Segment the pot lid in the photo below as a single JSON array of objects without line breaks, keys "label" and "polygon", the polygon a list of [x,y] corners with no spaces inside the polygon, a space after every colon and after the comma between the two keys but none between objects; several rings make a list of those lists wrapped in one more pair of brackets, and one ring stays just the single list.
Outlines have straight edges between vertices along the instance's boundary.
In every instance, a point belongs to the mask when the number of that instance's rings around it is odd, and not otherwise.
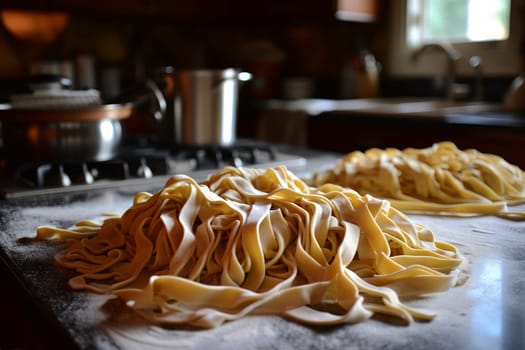
[{"label": "pot lid", "polygon": [[95,106],[85,106],[83,107],[62,109],[58,108],[39,109],[29,108],[14,108],[9,104],[0,104],[0,121],[5,122],[59,122],[99,121],[100,120],[118,120],[127,118],[131,115],[133,108],[133,103],[126,104],[107,104]]}]

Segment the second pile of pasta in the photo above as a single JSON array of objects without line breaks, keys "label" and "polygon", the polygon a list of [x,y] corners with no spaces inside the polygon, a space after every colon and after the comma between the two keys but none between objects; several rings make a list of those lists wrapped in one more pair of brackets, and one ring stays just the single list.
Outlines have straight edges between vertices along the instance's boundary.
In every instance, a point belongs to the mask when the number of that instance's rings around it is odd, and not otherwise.
[{"label": "second pile of pasta", "polygon": [[458,214],[492,214],[515,219],[525,219],[525,213],[508,211],[508,206],[525,203],[525,172],[496,155],[483,153],[473,149],[461,151],[452,142],[442,142],[425,149],[408,148],[403,150],[393,148],[381,149],[373,148],[365,152],[355,151],[341,158],[334,167],[314,174],[310,182],[314,186],[330,183],[352,188],[362,194],[368,194],[390,200],[393,206],[404,211],[439,212]]}]

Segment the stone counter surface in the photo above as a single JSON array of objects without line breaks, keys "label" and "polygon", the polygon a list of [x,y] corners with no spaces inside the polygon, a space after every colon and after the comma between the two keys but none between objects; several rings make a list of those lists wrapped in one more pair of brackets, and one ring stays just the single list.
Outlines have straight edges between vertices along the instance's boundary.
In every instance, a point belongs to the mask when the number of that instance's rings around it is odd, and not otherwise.
[{"label": "stone counter surface", "polygon": [[[269,100],[261,105],[258,123],[258,138],[275,142],[287,143],[314,148],[343,152],[370,147],[403,147],[409,145],[415,147],[427,147],[433,142],[449,139],[459,144],[464,137],[472,133],[475,141],[481,133],[498,140],[510,139],[511,144],[518,145],[525,142],[525,114],[506,111],[501,103],[468,101],[460,102],[426,98],[408,98],[379,98],[340,100],[318,99],[282,100]],[[389,133],[401,134],[408,141],[402,142],[388,137]],[[423,140],[410,143],[409,137]],[[471,140],[464,144],[473,144]],[[275,124],[281,125],[276,129]]]},{"label": "stone counter surface", "polygon": [[454,143],[461,149],[473,148],[485,153],[497,154],[512,164],[525,168],[525,160],[522,151],[525,147],[525,114],[511,113],[504,110],[502,104],[483,102],[460,102],[423,98],[378,98],[374,99],[333,100],[326,99],[280,100],[271,100],[264,104],[258,119],[258,138],[272,142],[285,143],[311,148],[343,153],[348,153],[355,150],[365,151],[370,148],[426,148],[437,142],[450,141]]},{"label": "stone counter surface", "polygon": [[431,98],[422,98],[401,97],[397,98],[377,98],[340,100],[318,99],[280,100],[269,100],[261,107],[263,115],[270,115],[275,112],[283,115],[287,112],[293,115],[302,115],[315,118],[332,117],[347,118],[352,120],[367,119],[372,123],[390,121],[394,122],[431,123],[501,127],[508,127],[525,129],[525,115],[519,113],[506,111],[501,103],[476,101],[453,101]]},{"label": "stone counter surface", "polygon": [[[273,316],[252,316],[209,330],[187,330],[167,329],[144,324],[129,315],[120,315],[113,321],[101,307],[110,297],[70,291],[67,285],[67,273],[51,263],[52,256],[61,247],[51,242],[24,244],[17,242],[18,238],[32,236],[39,225],[69,226],[79,219],[94,218],[105,212],[119,213],[129,207],[137,187],[62,196],[13,200],[0,202],[0,250],[3,264],[11,270],[45,316],[55,320],[60,331],[51,337],[64,337],[80,349],[216,349],[410,349],[525,349],[525,222],[516,222],[490,216],[482,217],[442,217],[411,215],[412,221],[424,224],[433,231],[437,239],[454,243],[467,260],[467,279],[465,283],[448,291],[406,302],[412,306],[436,312],[437,316],[432,322],[416,322],[408,326],[388,322],[378,317],[362,323],[331,327],[314,328],[295,323]],[[2,325],[14,316],[2,313]],[[26,312],[30,306],[26,305],[20,312]],[[46,327],[41,323],[37,323],[38,327]],[[10,302],[2,299],[2,304]]]}]

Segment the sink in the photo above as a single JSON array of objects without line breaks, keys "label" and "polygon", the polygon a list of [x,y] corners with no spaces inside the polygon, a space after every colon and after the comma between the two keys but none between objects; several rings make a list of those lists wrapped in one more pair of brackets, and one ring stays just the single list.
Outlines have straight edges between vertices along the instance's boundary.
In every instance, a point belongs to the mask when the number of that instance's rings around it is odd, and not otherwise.
[{"label": "sink", "polygon": [[440,99],[420,98],[402,97],[400,98],[381,98],[359,99],[340,100],[318,99],[308,99],[288,101],[277,100],[269,101],[267,107],[271,109],[284,109],[290,111],[303,111],[310,115],[316,115],[326,112],[334,112],[376,116],[386,116],[390,115],[399,117],[406,116],[443,117],[454,114],[472,115],[489,112],[495,112],[503,110],[501,104],[484,102],[462,101],[451,101]]}]

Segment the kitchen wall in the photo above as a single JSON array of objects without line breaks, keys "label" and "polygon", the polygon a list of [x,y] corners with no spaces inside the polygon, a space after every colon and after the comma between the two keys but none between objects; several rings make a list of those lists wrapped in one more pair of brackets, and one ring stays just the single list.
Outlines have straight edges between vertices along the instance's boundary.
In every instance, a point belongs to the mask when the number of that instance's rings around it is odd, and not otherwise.
[{"label": "kitchen wall", "polygon": [[193,19],[156,16],[105,15],[94,10],[85,14],[74,12],[64,32],[53,42],[47,45],[38,45],[16,40],[3,28],[0,32],[0,52],[3,58],[0,63],[0,79],[11,79],[25,76],[31,63],[41,61],[74,61],[80,55],[89,55],[95,60],[99,73],[110,68],[118,69],[124,86],[145,73],[150,76],[155,67],[169,65],[179,68],[215,68],[235,66],[250,70],[258,78],[247,88],[254,97],[278,97],[282,95],[282,82],[288,77],[307,77],[315,82],[313,95],[327,97],[337,97],[337,77],[357,46],[367,48],[380,56],[385,46],[376,34],[384,22],[366,23],[344,22],[336,19],[333,12],[329,14],[325,11],[316,16],[306,10],[296,16],[275,15],[270,12],[262,15],[214,17],[205,15],[197,16]]},{"label": "kitchen wall", "polygon": [[[118,77],[120,90],[145,76],[153,76],[156,67],[168,65],[178,68],[220,68],[230,66],[240,67],[254,73],[255,79],[244,87],[242,93],[245,100],[288,96],[283,88],[290,78],[305,77],[314,85],[308,96],[334,98],[349,96],[341,94],[345,68],[355,63],[357,50],[366,49],[372,53],[383,68],[380,72],[379,94],[385,96],[409,95],[416,96],[429,96],[433,95],[432,76],[401,79],[388,77],[388,56],[396,51],[389,48],[390,2],[381,2],[374,22],[362,23],[337,20],[331,2],[322,0],[291,1],[285,2],[269,1],[255,11],[237,0],[219,2],[230,6],[220,7],[216,1],[200,0],[192,6],[186,2],[155,1],[145,2],[135,0],[128,2],[110,0],[103,4],[80,1],[73,4],[59,1],[50,2],[60,10],[60,3],[71,15],[68,25],[55,41],[46,45],[33,44],[14,39],[3,27],[0,31],[0,80],[26,77],[30,63],[42,61],[63,61],[74,62],[80,55],[88,55],[96,62],[98,86],[102,84],[102,73]],[[490,100],[500,101],[514,76],[491,77],[486,92]],[[30,9],[38,8],[42,2],[18,1]],[[471,77],[460,77],[463,81],[470,82]]]},{"label": "kitchen wall", "polygon": [[[75,60],[79,55],[88,54],[96,61],[99,72],[110,69],[119,71],[124,86],[145,73],[151,75],[154,67],[169,65],[180,68],[208,68],[236,66],[250,70],[259,78],[248,88],[253,97],[283,97],[283,82],[290,77],[308,77],[314,81],[314,97],[340,97],[340,86],[342,74],[355,57],[357,49],[368,49],[383,67],[381,90],[382,95],[391,95],[402,90],[410,94],[429,94],[427,80],[419,78],[412,81],[391,80],[388,76],[388,56],[396,51],[389,48],[390,2],[381,2],[375,11],[376,21],[369,23],[336,20],[334,2],[321,0],[291,1],[269,1],[255,10],[240,1],[234,0],[217,2],[200,0],[192,5],[184,2],[158,0],[146,2],[135,0],[126,2],[111,0],[103,4],[78,1],[74,4],[58,1],[48,3],[25,0],[11,3],[6,0],[3,6],[50,10],[65,9],[71,14],[69,23],[63,33],[53,42],[47,45],[36,45],[15,40],[3,27],[0,33],[0,79],[23,77],[32,61]],[[500,90],[507,88],[511,77],[503,77],[501,81],[495,79],[493,86]],[[493,99],[501,98],[501,93],[493,92]]]}]

